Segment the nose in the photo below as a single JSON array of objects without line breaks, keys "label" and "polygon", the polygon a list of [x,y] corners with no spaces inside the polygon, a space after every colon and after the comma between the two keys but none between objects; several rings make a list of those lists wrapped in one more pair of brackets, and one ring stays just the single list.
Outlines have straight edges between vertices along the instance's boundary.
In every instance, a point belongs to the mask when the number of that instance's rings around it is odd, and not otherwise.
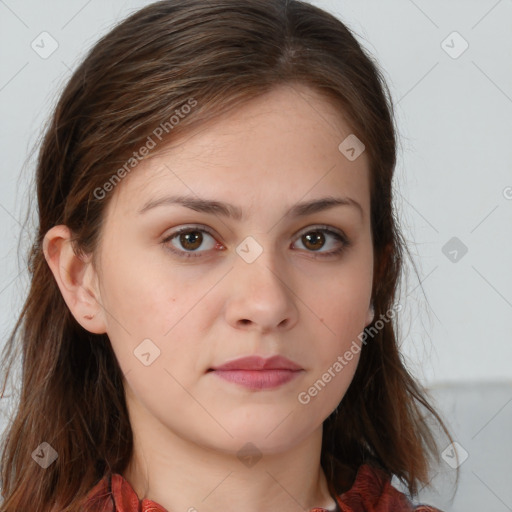
[{"label": "nose", "polygon": [[237,329],[256,330],[263,334],[279,330],[289,330],[296,324],[298,319],[297,298],[293,291],[293,286],[289,272],[285,272],[283,266],[277,266],[274,255],[268,250],[264,250],[255,261],[249,263],[241,257],[237,258],[233,270],[229,273],[228,294],[226,309],[226,319],[231,326]]}]

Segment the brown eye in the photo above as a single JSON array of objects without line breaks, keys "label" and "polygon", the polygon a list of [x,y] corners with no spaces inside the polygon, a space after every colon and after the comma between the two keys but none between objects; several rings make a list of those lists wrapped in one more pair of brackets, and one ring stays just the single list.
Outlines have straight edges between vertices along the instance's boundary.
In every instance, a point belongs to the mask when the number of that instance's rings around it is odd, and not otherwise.
[{"label": "brown eye", "polygon": [[201,231],[188,231],[190,232],[183,233],[179,235],[179,241],[181,245],[184,249],[192,251],[198,249],[201,245],[203,241],[203,237]]},{"label": "brown eye", "polygon": [[302,236],[303,244],[309,249],[316,251],[324,245],[325,241],[325,237],[321,231],[313,231],[309,233]]},{"label": "brown eye", "polygon": [[205,256],[210,250],[215,248],[222,249],[222,245],[217,242],[212,234],[206,228],[193,228],[189,227],[180,229],[171,234],[162,241],[166,248],[179,256],[187,258]]},{"label": "brown eye", "polygon": [[[342,232],[338,232],[328,228],[327,226],[323,226],[316,229],[311,229],[299,236],[298,240],[303,246],[307,252],[314,253],[314,257],[330,257],[338,255],[351,245],[349,240]],[[325,248],[323,247],[327,247],[327,250],[320,250]]]}]

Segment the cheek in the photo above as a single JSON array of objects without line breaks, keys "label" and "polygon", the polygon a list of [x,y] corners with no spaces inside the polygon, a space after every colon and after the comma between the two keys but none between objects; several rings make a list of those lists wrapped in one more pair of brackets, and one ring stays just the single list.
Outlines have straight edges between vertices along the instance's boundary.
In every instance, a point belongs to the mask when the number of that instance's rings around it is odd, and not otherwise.
[{"label": "cheek", "polygon": [[359,271],[347,266],[346,268],[331,274],[319,284],[315,285],[315,293],[312,294],[311,290],[304,289],[303,293],[305,297],[309,297],[311,308],[319,320],[325,327],[326,334],[330,333],[337,340],[358,334],[364,327],[371,298],[372,282],[372,273],[366,269]]},{"label": "cheek", "polygon": [[[204,292],[204,286],[197,280],[190,281],[179,268],[170,273],[170,268],[158,262],[154,264],[137,264],[137,257],[132,258],[119,258],[114,265],[106,265],[102,285],[102,296],[107,325],[107,332],[117,359],[125,375],[130,375],[134,388],[143,387],[149,382],[167,382],[170,377],[166,370],[172,373],[180,382],[190,378],[190,370],[200,366],[198,354],[199,347],[194,339],[200,328],[200,300]],[[188,368],[189,374],[181,375],[183,368]]]},{"label": "cheek", "polygon": [[316,310],[322,313],[317,322],[316,335],[312,329],[310,339],[315,341],[306,351],[305,358],[312,362],[311,373],[297,397],[298,402],[306,407],[312,415],[327,416],[333,411],[345,394],[355,374],[359,362],[361,351],[365,349],[361,341],[366,318],[371,290],[371,280],[369,286],[361,286],[361,281],[352,275],[332,281],[325,293],[315,304]]},{"label": "cheek", "polygon": [[371,260],[367,264],[358,266],[347,266],[334,273],[329,280],[322,280],[323,289],[316,288],[316,293],[312,294],[310,290],[308,295],[315,321],[310,322],[310,326],[315,325],[310,332],[310,339],[315,341],[314,345],[308,353],[307,357],[317,361],[314,370],[314,379],[320,379],[324,383],[328,382],[326,394],[332,395],[333,401],[345,392],[352,379],[358,364],[362,347],[361,338],[365,327],[371,295],[372,278],[371,267],[368,271]]},{"label": "cheek", "polygon": [[110,328],[117,329],[121,323],[126,331],[138,337],[151,335],[160,337],[171,328],[180,312],[179,308],[186,306],[187,298],[192,298],[194,294],[193,288],[180,277],[179,268],[173,271],[163,258],[151,257],[134,247],[129,247],[122,251],[119,251],[116,258],[105,258],[101,295],[105,308],[111,315],[107,314]]}]

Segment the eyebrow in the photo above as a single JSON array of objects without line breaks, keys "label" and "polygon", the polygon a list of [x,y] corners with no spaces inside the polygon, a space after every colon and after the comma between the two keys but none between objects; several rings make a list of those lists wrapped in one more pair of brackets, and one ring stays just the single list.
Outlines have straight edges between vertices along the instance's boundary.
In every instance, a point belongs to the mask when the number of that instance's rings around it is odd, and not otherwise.
[{"label": "eyebrow", "polygon": [[[244,218],[242,209],[234,205],[214,200],[189,196],[177,195],[179,196],[168,196],[161,198],[148,201],[139,211],[140,215],[154,208],[167,205],[180,205],[198,212],[209,214],[219,215],[240,221]],[[364,216],[363,208],[358,202],[351,198],[347,197],[336,197],[328,196],[305,202],[301,202],[294,205],[286,212],[285,217],[302,217],[339,206],[348,206],[355,207],[363,218]]]}]

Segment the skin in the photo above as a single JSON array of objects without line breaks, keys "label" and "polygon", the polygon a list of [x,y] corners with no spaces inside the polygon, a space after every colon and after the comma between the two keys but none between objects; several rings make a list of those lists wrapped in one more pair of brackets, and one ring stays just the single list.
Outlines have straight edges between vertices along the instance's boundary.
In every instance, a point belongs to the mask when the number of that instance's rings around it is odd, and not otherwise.
[{"label": "skin", "polygon": [[[106,212],[95,268],[90,256],[76,257],[69,243],[69,229],[63,225],[53,227],[45,237],[43,250],[67,304],[77,321],[92,333],[107,333],[125,378],[125,392],[134,438],[134,454],[123,474],[141,498],[146,497],[170,510],[235,511],[259,512],[263,510],[298,511],[316,507],[335,508],[320,461],[323,422],[338,405],[353,378],[359,358],[359,353],[306,405],[298,402],[298,393],[308,390],[349,347],[372,318],[371,302],[373,257],[370,218],[369,162],[365,152],[351,162],[337,148],[352,131],[335,105],[304,85],[281,86],[187,135],[143,162],[113,190]],[[253,353],[265,357],[281,353],[304,368],[296,378],[276,389],[255,391],[224,380],[207,370],[211,367]],[[179,205],[158,206],[140,214],[139,210],[149,201],[173,194],[186,194],[236,204],[244,213],[242,221],[195,211]],[[302,217],[288,218],[284,215],[293,204],[326,196],[349,197],[362,207],[339,206]],[[176,237],[172,242],[161,243],[180,226],[198,227],[198,223],[208,227],[214,235],[202,232],[203,242],[194,242],[202,256],[182,259],[168,249],[193,252]],[[320,224],[342,231],[351,242],[339,255],[318,257],[343,245],[326,232],[324,240],[309,242],[302,235],[317,232]],[[147,367],[133,353],[145,338],[159,348],[161,354]],[[257,241],[263,252],[250,264],[235,251],[248,236]],[[236,453],[249,441],[262,456],[254,465],[245,465]]]}]

